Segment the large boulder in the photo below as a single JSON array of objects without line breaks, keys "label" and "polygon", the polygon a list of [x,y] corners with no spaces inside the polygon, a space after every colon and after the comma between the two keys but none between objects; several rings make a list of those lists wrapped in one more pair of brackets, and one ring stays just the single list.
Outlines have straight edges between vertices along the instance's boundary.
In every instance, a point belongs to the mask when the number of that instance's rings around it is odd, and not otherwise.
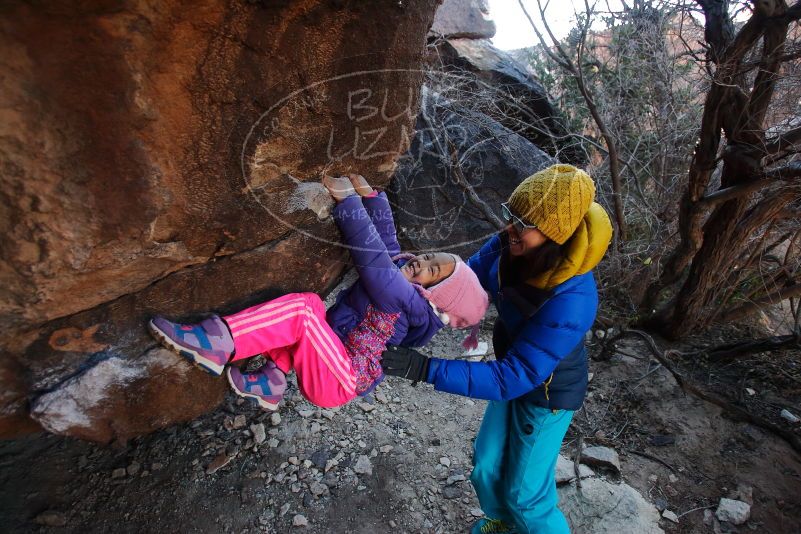
[{"label": "large boulder", "polygon": [[444,0],[438,9],[429,34],[430,37],[461,38],[478,39],[494,37],[496,31],[496,27],[494,22],[488,18],[489,12],[486,0]]},{"label": "large boulder", "polygon": [[599,478],[589,478],[581,481],[581,488],[575,482],[559,487],[559,507],[569,522],[572,534],[619,534],[623,533],[650,534],[663,534],[663,529],[659,526],[660,514],[654,505],[644,499],[637,490],[625,483],[615,484]]},{"label": "large boulder", "polygon": [[[389,182],[396,157],[405,151],[418,106],[421,58],[438,0],[398,1],[302,0],[267,2],[208,0],[191,3],[126,0],[117,3],[29,2],[14,0],[3,3],[0,25],[0,207],[0,405],[0,437],[31,428],[28,407],[31,400],[37,419],[52,431],[103,441],[125,438],[192,417],[220,402],[225,382],[163,359],[144,330],[144,320],[156,311],[180,317],[211,309],[230,311],[258,298],[293,290],[324,291],[338,278],[346,254],[336,246],[337,231],[325,217],[329,203],[318,183],[323,172],[359,171],[379,185]],[[73,399],[71,418],[55,417],[66,408],[57,399]],[[120,371],[119,381],[94,380]]]},{"label": "large boulder", "polygon": [[466,256],[476,251],[484,241],[500,229],[500,205],[524,178],[554,163],[551,157],[524,138],[482,113],[465,108],[424,87],[422,93],[421,111],[416,124],[416,131],[409,151],[399,159],[396,174],[388,192],[394,207],[396,224],[402,245],[412,251],[447,250]]},{"label": "large boulder", "polygon": [[553,104],[547,91],[526,66],[511,55],[494,47],[488,40],[458,39],[436,41],[429,53],[429,60],[442,74],[435,77],[437,84],[436,89],[448,98],[468,108],[485,113],[565,163],[583,165],[587,160],[579,138],[569,133],[563,113]]}]

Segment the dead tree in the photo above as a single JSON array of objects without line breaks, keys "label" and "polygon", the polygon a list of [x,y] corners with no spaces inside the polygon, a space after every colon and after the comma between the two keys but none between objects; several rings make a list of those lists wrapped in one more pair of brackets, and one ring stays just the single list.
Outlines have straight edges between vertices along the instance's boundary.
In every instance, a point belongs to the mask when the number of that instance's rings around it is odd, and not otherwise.
[{"label": "dead tree", "polygon": [[[785,62],[798,58],[797,53],[787,53],[785,47],[789,26],[801,19],[801,0],[789,8],[784,0],[755,1],[751,18],[735,33],[726,0],[696,0],[706,16],[705,33],[710,69],[714,68],[710,88],[706,97],[700,131],[679,213],[679,243],[666,261],[658,278],[649,288],[642,306],[653,313],[651,319],[673,338],[706,326],[716,319],[738,317],[767,303],[801,296],[801,281],[797,280],[798,269],[785,269],[775,285],[762,284],[762,294],[750,294],[745,302],[733,306],[736,294],[749,270],[764,257],[763,251],[786,227],[785,221],[799,218],[801,163],[796,161],[801,139],[799,124],[773,136],[766,135],[766,116]],[[660,302],[667,289],[676,289],[668,302]],[[713,175],[719,172],[720,187],[713,192]],[[759,254],[754,254],[753,246],[758,247]]]}]

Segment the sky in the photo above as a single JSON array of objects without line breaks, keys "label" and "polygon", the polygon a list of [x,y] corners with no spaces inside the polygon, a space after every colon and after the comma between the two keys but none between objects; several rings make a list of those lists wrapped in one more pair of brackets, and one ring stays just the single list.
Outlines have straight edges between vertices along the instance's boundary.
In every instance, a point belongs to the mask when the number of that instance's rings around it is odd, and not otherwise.
[{"label": "sky", "polygon": [[[518,0],[487,0],[490,11],[490,17],[496,24],[496,35],[492,39],[493,45],[502,50],[510,50],[532,46],[538,43],[538,39],[519,5]],[[584,0],[551,0],[548,4],[547,0],[541,0],[543,5],[549,4],[546,10],[546,19],[556,37],[560,39],[566,36],[575,23],[575,9],[584,11]],[[524,5],[534,21],[542,31],[541,21],[536,0],[524,0]],[[614,9],[620,5],[619,0],[609,0],[610,7]],[[599,0],[598,6],[606,10],[607,0]]]}]

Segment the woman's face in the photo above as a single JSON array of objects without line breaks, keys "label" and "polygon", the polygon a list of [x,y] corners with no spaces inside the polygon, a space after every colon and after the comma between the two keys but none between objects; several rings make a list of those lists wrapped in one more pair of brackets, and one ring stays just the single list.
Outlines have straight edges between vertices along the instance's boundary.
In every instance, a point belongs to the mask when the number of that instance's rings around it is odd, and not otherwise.
[{"label": "woman's face", "polygon": [[506,229],[509,239],[509,252],[511,256],[522,256],[534,250],[539,247],[547,241],[547,237],[539,230],[535,228],[525,228],[521,234],[514,225],[510,224]]},{"label": "woman's face", "polygon": [[424,287],[428,287],[436,284],[450,276],[454,271],[458,259],[455,255],[444,253],[427,253],[410,259],[400,270],[403,275],[408,281],[422,285]]}]

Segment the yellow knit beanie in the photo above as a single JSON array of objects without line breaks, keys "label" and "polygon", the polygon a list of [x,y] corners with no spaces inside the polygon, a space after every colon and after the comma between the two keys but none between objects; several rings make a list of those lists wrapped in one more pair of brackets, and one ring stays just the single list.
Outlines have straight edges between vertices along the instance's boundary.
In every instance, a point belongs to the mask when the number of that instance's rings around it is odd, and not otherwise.
[{"label": "yellow knit beanie", "polygon": [[565,243],[576,230],[594,200],[595,186],[591,177],[585,172],[571,165],[563,164],[556,164],[532,175],[519,184],[509,198],[509,205],[513,213],[528,223],[535,225],[548,238],[560,244]]}]

